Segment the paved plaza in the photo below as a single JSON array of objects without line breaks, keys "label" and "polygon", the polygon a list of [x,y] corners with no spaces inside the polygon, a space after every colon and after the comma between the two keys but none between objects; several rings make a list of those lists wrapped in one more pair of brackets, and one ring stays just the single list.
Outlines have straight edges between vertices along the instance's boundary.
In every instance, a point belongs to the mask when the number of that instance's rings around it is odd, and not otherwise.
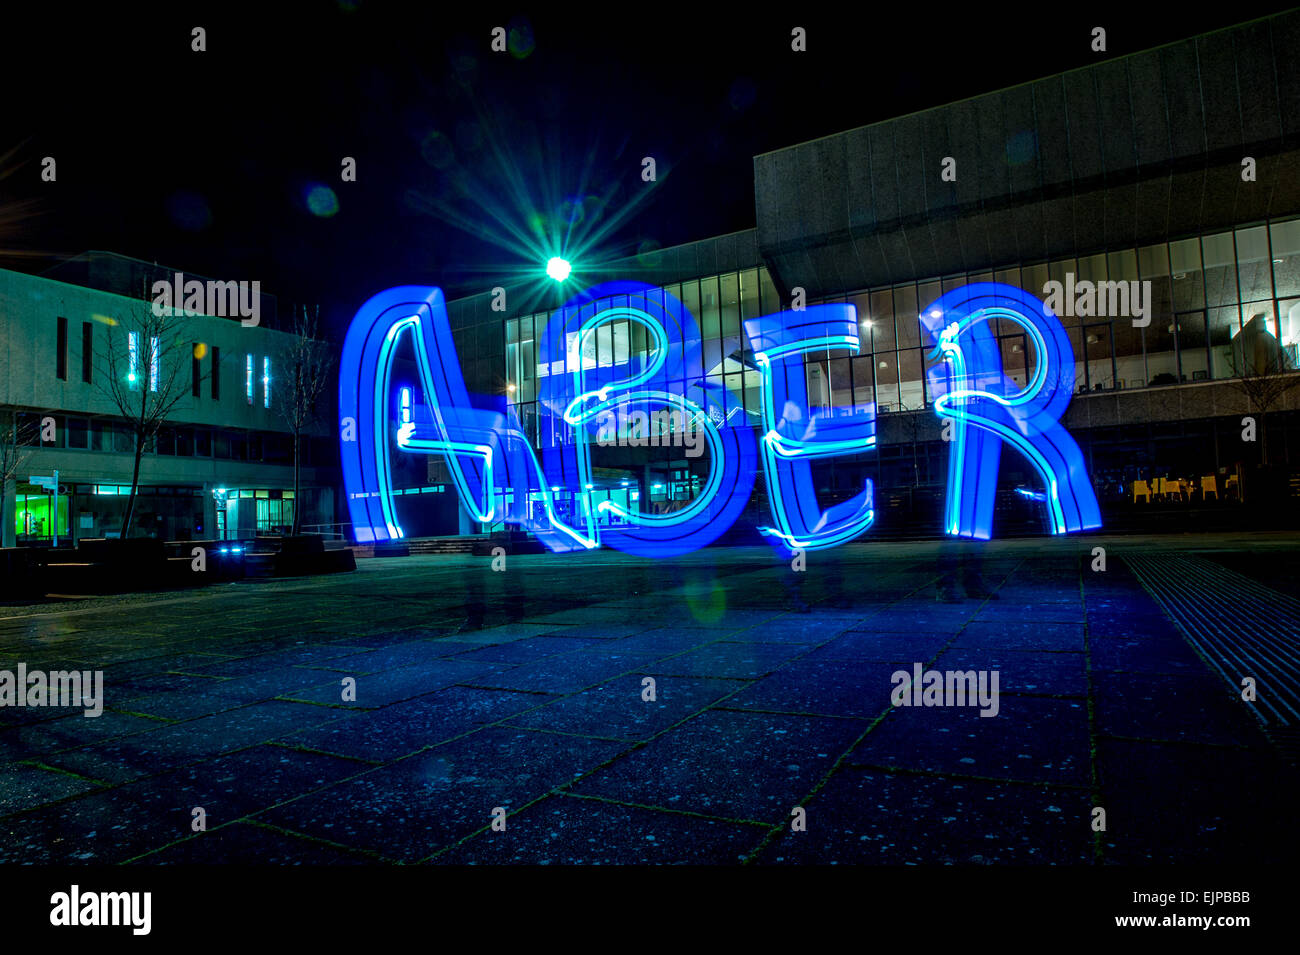
[{"label": "paved plaza", "polygon": [[[1292,857],[1296,779],[1288,747],[1295,652],[1300,541],[1286,535],[1000,541],[962,552],[945,543],[862,543],[809,555],[802,573],[763,548],[713,549],[658,563],[609,553],[510,556],[500,572],[488,557],[449,555],[363,560],[352,575],[224,584],[201,591],[0,608],[0,670],[103,670],[105,711],[98,717],[53,707],[0,708],[0,863],[612,863],[1125,864],[1281,861]],[[972,706],[893,706],[894,674],[914,668],[999,673],[996,716]],[[1240,677],[1256,678],[1259,700],[1241,700]],[[1094,570],[1094,547],[1105,546],[1105,570]],[[201,806],[207,831],[191,828]]]}]

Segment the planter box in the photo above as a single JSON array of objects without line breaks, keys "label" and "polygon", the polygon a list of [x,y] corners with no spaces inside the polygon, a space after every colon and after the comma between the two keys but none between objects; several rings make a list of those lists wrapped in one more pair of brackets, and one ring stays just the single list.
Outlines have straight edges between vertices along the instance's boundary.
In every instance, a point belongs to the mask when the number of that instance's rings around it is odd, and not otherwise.
[{"label": "planter box", "polygon": [[326,550],[322,549],[318,551],[305,553],[285,552],[276,555],[274,569],[275,576],[303,576],[353,571],[357,568],[351,549]]},{"label": "planter box", "polygon": [[156,538],[130,538],[124,539],[84,538],[77,543],[75,559],[80,562],[120,564],[118,563],[144,564],[161,563],[166,557],[165,542]]},{"label": "planter box", "polygon": [[25,547],[0,548],[0,599],[9,600],[20,599],[29,597],[38,598],[44,595],[45,591],[43,567],[44,557],[42,552]]}]

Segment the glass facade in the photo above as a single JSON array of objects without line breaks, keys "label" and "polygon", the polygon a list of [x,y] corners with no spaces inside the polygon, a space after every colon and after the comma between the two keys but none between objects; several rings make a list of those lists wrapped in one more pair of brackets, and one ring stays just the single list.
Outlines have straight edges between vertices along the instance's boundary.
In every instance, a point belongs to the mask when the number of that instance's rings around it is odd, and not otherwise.
[{"label": "glass facade", "polygon": [[[781,308],[766,268],[757,268],[663,286],[667,292],[679,299],[695,318],[701,333],[700,342],[704,375],[709,384],[726,387],[724,415],[732,423],[758,424],[760,413],[759,378],[741,322]],[[544,312],[506,321],[506,392],[518,413],[526,433],[535,444],[540,440],[537,408],[538,380],[548,375],[566,372],[565,362],[556,362],[549,368],[540,363],[539,340],[550,314]],[[647,355],[647,336],[643,326],[626,320],[600,326],[585,344],[583,359],[588,367],[621,364]],[[829,385],[828,381],[817,384],[824,391]]]},{"label": "glass facade", "polygon": [[[856,306],[862,329],[862,349],[856,356],[842,349],[807,356],[805,364],[813,416],[834,416],[874,404],[879,415],[925,409],[932,401],[924,374],[925,358],[917,317],[919,309],[951,289],[973,282],[996,281],[1018,286],[1042,298],[1048,281],[1135,282],[1150,283],[1149,326],[1134,328],[1132,317],[1077,317],[1072,309],[1060,309],[1076,358],[1077,393],[1165,386],[1238,377],[1262,341],[1281,357],[1281,368],[1300,369],[1300,217],[1146,246],[994,270],[932,278],[808,302],[848,302]],[[697,318],[708,381],[727,385],[728,419],[757,425],[759,413],[759,381],[741,322],[782,308],[765,267],[664,286]],[[538,443],[537,379],[562,370],[539,367],[538,342],[549,313],[537,313],[506,321],[506,390],[530,439]],[[639,325],[625,322],[601,327],[586,349],[587,363],[616,364],[646,353],[645,335]],[[998,328],[1006,374],[1023,385],[1034,361],[1022,330],[1009,324]]]},{"label": "glass facade", "polygon": [[14,532],[17,540],[23,542],[44,540],[51,540],[55,532],[55,519],[57,515],[57,534],[65,538],[69,535],[68,514],[69,499],[66,494],[54,495],[45,489],[19,482],[16,486],[16,494],[14,518]]}]

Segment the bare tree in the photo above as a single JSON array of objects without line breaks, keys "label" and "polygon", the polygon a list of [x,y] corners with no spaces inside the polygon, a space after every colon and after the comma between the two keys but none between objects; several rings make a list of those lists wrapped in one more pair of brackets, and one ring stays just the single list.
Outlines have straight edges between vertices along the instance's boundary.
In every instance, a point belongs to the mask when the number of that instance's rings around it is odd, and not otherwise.
[{"label": "bare tree", "polygon": [[295,316],[289,339],[281,351],[279,361],[281,383],[275,394],[274,405],[277,413],[290,430],[293,444],[293,477],[294,501],[291,533],[297,535],[301,530],[301,480],[302,439],[318,421],[323,408],[322,398],[330,381],[332,358],[329,346],[317,338],[319,309],[311,313],[305,307]]},{"label": "bare tree", "polygon": [[103,355],[104,373],[97,375],[100,391],[110,399],[126,422],[133,439],[133,462],[131,488],[121,531],[122,539],[129,536],[133,521],[143,453],[155,443],[159,431],[179,402],[186,396],[194,345],[191,322],[182,315],[170,315],[170,309],[161,309],[158,315],[150,301],[133,300],[113,325],[106,328],[107,347],[97,351]]},{"label": "bare tree", "polygon": [[927,410],[923,404],[913,409],[904,404],[900,404],[899,413],[894,419],[900,423],[904,432],[908,437],[911,446],[913,473],[912,491],[914,492],[921,487],[918,447],[925,435],[925,426],[930,423],[930,419],[923,413]]},{"label": "bare tree", "polygon": [[0,547],[8,536],[9,524],[6,516],[8,482],[14,480],[27,463],[35,444],[38,431],[34,422],[23,423],[18,413],[11,409],[2,409],[0,413],[0,519],[6,522],[0,537]]},{"label": "bare tree", "polygon": [[1258,315],[1252,317],[1232,342],[1227,357],[1232,377],[1225,382],[1246,397],[1249,412],[1259,414],[1260,464],[1268,464],[1268,443],[1266,421],[1268,412],[1280,403],[1285,395],[1300,384],[1300,377],[1286,352],[1266,329],[1264,316]]}]

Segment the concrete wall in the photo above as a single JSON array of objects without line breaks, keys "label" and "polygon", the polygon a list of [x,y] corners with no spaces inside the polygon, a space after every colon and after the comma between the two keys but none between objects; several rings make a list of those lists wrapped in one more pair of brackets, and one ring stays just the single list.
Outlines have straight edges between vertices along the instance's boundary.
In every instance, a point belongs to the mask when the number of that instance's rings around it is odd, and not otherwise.
[{"label": "concrete wall", "polygon": [[[761,155],[754,159],[759,244],[778,289],[803,286],[817,296],[903,281],[1138,245],[1295,213],[1300,204],[1300,11],[1292,11],[1129,56],[1106,58],[1089,67]],[[1257,160],[1256,182],[1243,182],[1241,161],[1248,156]],[[956,160],[956,181],[940,177],[945,156]]]},{"label": "concrete wall", "polygon": [[[148,308],[147,302],[0,268],[0,405],[84,414],[119,415],[119,411],[103,387],[107,374],[106,355],[110,344],[125,337],[125,327],[112,325],[131,309]],[[184,393],[170,418],[174,422],[263,430],[285,430],[274,409],[263,408],[261,398],[261,357],[271,355],[274,394],[275,358],[292,338],[288,334],[258,327],[244,327],[236,320],[202,317],[176,319],[178,333],[187,341],[205,343],[208,352],[201,365],[204,376],[210,376],[212,347],[221,349],[220,399],[212,400],[209,381],[205,381],[197,398],[191,396],[189,367],[183,371],[181,386]],[[68,319],[67,379],[56,378],[56,318],[62,316]],[[92,322],[94,354],[92,384],[82,382],[82,322]],[[245,354],[255,355],[255,401],[250,405],[245,396]]]}]

